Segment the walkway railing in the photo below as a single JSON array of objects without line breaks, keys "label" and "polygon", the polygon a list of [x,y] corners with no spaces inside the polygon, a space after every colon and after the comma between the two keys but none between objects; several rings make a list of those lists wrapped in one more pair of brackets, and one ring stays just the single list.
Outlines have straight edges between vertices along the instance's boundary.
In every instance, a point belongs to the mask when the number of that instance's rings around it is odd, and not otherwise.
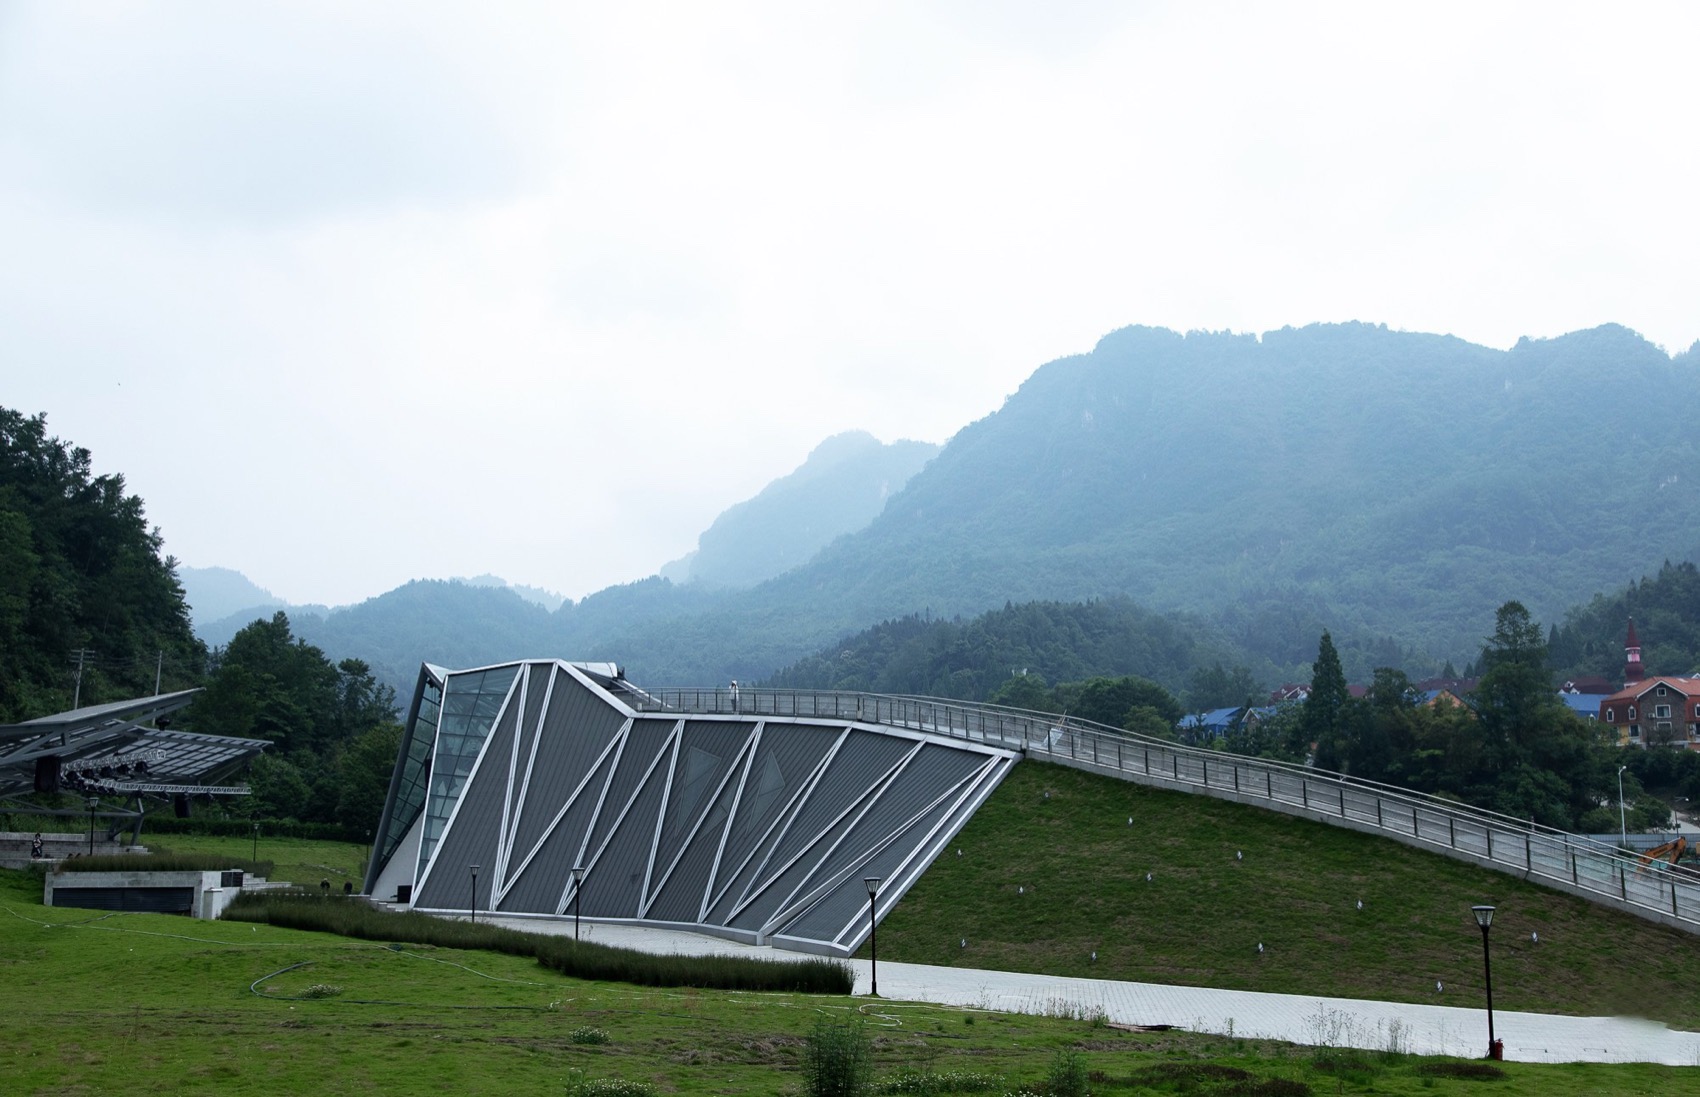
[{"label": "walkway railing", "polygon": [[957,701],[863,693],[740,689],[661,689],[637,699],[639,710],[861,721],[973,741],[1112,771],[1136,781],[1210,792],[1396,836],[1406,842],[1494,866],[1700,933],[1700,880],[1683,879],[1678,870],[1623,855],[1595,840],[1430,795],[1293,764],[1193,747],[1069,718]]}]

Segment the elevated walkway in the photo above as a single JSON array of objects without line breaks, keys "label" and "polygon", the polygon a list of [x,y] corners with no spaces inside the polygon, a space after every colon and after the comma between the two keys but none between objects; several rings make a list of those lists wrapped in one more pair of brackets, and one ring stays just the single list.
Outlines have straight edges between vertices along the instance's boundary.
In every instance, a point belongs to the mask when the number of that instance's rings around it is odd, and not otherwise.
[{"label": "elevated walkway", "polygon": [[855,693],[793,691],[655,690],[637,707],[663,711],[720,712],[797,717],[870,718],[881,723],[1021,751],[1024,755],[1151,786],[1216,797],[1382,836],[1466,862],[1514,875],[1658,923],[1700,935],[1700,882],[1687,872],[1651,866],[1602,846],[1598,838],[1572,834],[1429,795],[1305,767],[1193,747],[1076,720],[964,702]]}]

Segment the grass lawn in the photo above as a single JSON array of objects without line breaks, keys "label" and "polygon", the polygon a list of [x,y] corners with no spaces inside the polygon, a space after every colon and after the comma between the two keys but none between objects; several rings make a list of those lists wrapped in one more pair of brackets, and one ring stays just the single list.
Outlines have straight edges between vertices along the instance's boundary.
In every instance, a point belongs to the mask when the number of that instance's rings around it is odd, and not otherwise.
[{"label": "grass lawn", "polygon": [[656,1094],[786,1094],[800,1091],[798,1065],[806,1037],[820,1018],[861,1018],[872,1036],[877,1075],[888,1082],[904,1071],[965,1072],[996,1083],[977,1092],[1002,1093],[1041,1084],[1059,1049],[1072,1050],[1098,1078],[1093,1093],[1291,1094],[1669,1094],[1694,1082],[1691,1067],[1505,1065],[1503,1077],[1486,1081],[1455,1076],[1459,1063],[1176,1033],[1133,1033],[1086,1022],[846,998],[645,989],[556,977],[530,961],[491,953],[377,944],[255,925],[41,907],[39,876],[0,871],[0,980],[8,998],[7,1038],[0,1042],[0,1090],[9,1095],[124,1094],[567,1094],[577,1080],[616,1079],[647,1083]]},{"label": "grass lawn", "polygon": [[1700,1028],[1700,939],[1518,880],[1380,838],[1202,796],[1152,789],[1055,765],[1023,761],[878,928],[881,959],[1235,989],[1443,1004],[1483,1001],[1481,938],[1469,908],[1484,901],[1499,907],[1492,930],[1494,1001],[1502,1009],[1575,1014],[1644,1016],[1689,1029]]},{"label": "grass lawn", "polygon": [[[340,894],[346,881],[353,884],[355,892],[361,892],[370,846],[323,840],[266,837],[262,831],[257,843],[258,858],[274,862],[275,867],[269,878],[311,888],[328,879],[332,890]],[[144,831],[142,842],[152,852],[223,854],[246,861],[255,852],[256,842],[250,837],[224,837],[182,834],[149,836]]]}]

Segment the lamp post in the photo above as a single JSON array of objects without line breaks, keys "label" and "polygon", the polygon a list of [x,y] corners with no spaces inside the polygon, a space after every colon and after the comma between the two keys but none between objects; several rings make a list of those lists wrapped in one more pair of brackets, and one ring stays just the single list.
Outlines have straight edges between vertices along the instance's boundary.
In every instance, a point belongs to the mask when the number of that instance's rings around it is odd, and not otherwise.
[{"label": "lamp post", "polygon": [[258,821],[252,822],[252,834],[253,838],[252,845],[252,855],[251,860],[257,863],[257,841],[260,829],[260,825]]},{"label": "lamp post", "polygon": [[1482,933],[1489,1041],[1488,1058],[1497,1059],[1501,1057],[1498,1053],[1499,1045],[1494,1032],[1491,984],[1491,967],[1489,949],[1489,932],[1496,907],[1489,905],[1476,905],[1471,908]]},{"label": "lamp post", "polygon": [[864,883],[869,897],[870,913],[871,996],[877,997],[877,932],[876,897],[882,878],[875,876],[864,877]]},{"label": "lamp post", "polygon": [[1620,846],[1627,849],[1626,820],[1622,776],[1627,765],[1620,765],[1617,773],[1619,789],[1620,817]]},{"label": "lamp post", "polygon": [[471,893],[470,918],[472,923],[476,923],[476,898],[477,876],[480,866],[474,864],[470,866],[472,892]]},{"label": "lamp post", "polygon": [[89,846],[88,851],[91,857],[94,853],[95,810],[99,803],[99,797],[90,795],[85,799],[89,810]]},{"label": "lamp post", "polygon": [[574,908],[575,930],[575,943],[580,939],[580,898],[582,891],[582,885],[586,870],[583,865],[576,865],[572,871],[574,882]]}]

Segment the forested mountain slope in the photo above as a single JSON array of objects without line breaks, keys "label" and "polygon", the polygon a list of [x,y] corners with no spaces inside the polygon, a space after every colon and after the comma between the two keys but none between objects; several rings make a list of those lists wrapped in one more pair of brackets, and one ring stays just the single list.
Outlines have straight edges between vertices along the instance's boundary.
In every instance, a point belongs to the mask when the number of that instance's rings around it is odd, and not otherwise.
[{"label": "forested mountain slope", "polygon": [[70,708],[151,693],[156,683],[165,691],[196,685],[204,669],[205,649],[192,633],[183,593],[159,533],[147,523],[141,498],[128,492],[122,475],[94,475],[90,451],[48,435],[45,417],[0,408],[0,723],[39,717]]},{"label": "forested mountain slope", "polygon": [[1315,644],[1315,630],[1294,617],[1322,616],[1339,632],[1383,634],[1439,652],[1470,650],[1485,632],[1492,606],[1514,595],[1546,617],[1664,557],[1691,557],[1700,538],[1700,502],[1673,487],[1682,473],[1695,469],[1695,446],[1679,419],[1653,409],[1694,395],[1699,377],[1625,329],[1608,327],[1499,352],[1447,338],[1345,324],[1238,337],[1131,328],[1105,338],[1093,353],[1045,365],[995,414],[964,429],[864,533],[833,546],[808,567],[760,592],[777,605],[810,591],[814,600],[951,613],[978,610],[1007,599],[1084,598],[1119,592],[1151,607],[1215,614],[1278,661],[1290,661]]},{"label": "forested mountain slope", "polygon": [[[1696,471],[1696,447],[1679,414],[1700,387],[1700,354],[1672,358],[1623,327],[1603,327],[1500,351],[1445,337],[1346,323],[1239,336],[1133,327],[1106,336],[1092,352],[1045,364],[995,413],[961,430],[864,529],[835,540],[808,563],[748,590],[715,592],[655,579],[607,590],[504,637],[468,622],[450,646],[489,659],[521,655],[503,646],[532,636],[538,651],[623,661],[642,682],[708,682],[765,676],[873,622],[909,616],[969,616],[1009,603],[1125,597],[1152,611],[1183,611],[1206,621],[1248,666],[1305,667],[1324,627],[1347,649],[1388,653],[1377,662],[1470,659],[1492,627],[1493,607],[1515,597],[1542,621],[1665,560],[1700,557],[1700,497],[1684,488]],[[426,635],[375,627],[368,633],[419,658],[445,660]],[[303,628],[320,645],[341,652],[338,640]]]},{"label": "forested mountain slope", "polygon": [[864,623],[918,612],[965,616],[1014,600],[1078,600],[1122,594],[1154,610],[1184,610],[1216,620],[1226,639],[1278,667],[1307,664],[1322,626],[1354,645],[1468,658],[1491,628],[1492,608],[1515,596],[1543,620],[1665,558],[1693,558],[1700,543],[1700,499],[1675,488],[1696,466],[1695,446],[1679,418],[1655,411],[1666,401],[1693,398],[1700,376],[1693,352],[1674,360],[1625,328],[1610,326],[1498,351],[1447,338],[1350,323],[1242,336],[1129,328],[1106,337],[1093,352],[1044,365],[994,414],[963,429],[866,530],[835,542],[807,565],[717,606],[713,622],[684,615],[612,629],[611,637],[634,664],[656,651],[663,677],[702,680],[763,672]]}]

